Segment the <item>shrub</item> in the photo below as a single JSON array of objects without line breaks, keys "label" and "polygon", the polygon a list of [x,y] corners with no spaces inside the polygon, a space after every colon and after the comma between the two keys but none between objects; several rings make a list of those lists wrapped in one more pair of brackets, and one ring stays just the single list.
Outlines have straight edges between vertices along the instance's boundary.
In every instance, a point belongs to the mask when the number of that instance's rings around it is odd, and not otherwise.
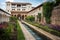
[{"label": "shrub", "polygon": [[35,17],[33,16],[28,16],[27,15],[26,20],[31,21],[35,21]]},{"label": "shrub", "polygon": [[0,31],[0,40],[10,40],[10,36],[9,33],[7,33],[6,29],[1,28]]},{"label": "shrub", "polygon": [[41,13],[38,13],[37,17],[39,20],[40,22],[41,20]]},{"label": "shrub", "polygon": [[25,40],[25,38],[21,28],[18,22],[18,20],[16,24],[17,32],[17,40]]},{"label": "shrub", "polygon": [[[43,26],[40,24],[33,22],[29,21],[28,23],[32,24],[33,25],[42,29],[52,34],[56,35],[60,37],[60,32],[56,30],[52,29],[47,26]],[[27,21],[26,20],[26,22],[27,22]]]},{"label": "shrub", "polygon": [[10,17],[10,21],[15,22],[16,22],[17,18],[15,17]]}]

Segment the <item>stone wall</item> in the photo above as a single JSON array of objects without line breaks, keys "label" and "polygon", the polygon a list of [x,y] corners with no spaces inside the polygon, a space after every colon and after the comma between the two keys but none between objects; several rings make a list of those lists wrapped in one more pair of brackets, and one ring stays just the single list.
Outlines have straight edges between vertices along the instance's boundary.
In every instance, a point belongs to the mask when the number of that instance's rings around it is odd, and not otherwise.
[{"label": "stone wall", "polygon": [[51,23],[51,24],[56,25],[60,25],[60,5],[59,5],[55,7],[54,8],[52,12]]}]

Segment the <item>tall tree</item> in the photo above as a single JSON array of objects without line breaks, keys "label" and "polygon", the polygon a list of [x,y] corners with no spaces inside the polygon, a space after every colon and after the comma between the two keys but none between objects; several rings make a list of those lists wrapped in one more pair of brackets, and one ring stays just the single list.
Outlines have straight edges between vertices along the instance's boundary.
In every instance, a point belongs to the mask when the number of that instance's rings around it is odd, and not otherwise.
[{"label": "tall tree", "polygon": [[54,2],[46,2],[45,4],[44,2],[43,9],[43,13],[47,24],[48,22],[48,24],[52,21],[50,20],[52,11],[54,4]]}]

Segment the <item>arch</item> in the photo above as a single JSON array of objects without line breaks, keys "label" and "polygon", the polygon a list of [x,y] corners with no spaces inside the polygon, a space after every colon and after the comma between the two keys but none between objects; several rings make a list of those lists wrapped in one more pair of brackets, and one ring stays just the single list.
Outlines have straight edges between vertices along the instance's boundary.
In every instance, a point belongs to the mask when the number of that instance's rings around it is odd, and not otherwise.
[{"label": "arch", "polygon": [[11,16],[13,16],[12,14]]},{"label": "arch", "polygon": [[24,20],[24,15],[22,15],[22,20]]},{"label": "arch", "polygon": [[17,16],[15,15],[14,15],[15,17]]},{"label": "arch", "polygon": [[27,15],[24,16],[27,17]]},{"label": "arch", "polygon": [[21,15],[19,14],[18,13],[17,17],[20,21],[21,19]]}]

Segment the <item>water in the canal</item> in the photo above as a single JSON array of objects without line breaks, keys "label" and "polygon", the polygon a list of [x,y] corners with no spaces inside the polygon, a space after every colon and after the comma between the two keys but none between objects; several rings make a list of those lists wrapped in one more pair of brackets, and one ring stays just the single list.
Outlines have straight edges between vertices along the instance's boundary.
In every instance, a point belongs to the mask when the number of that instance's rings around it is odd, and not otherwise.
[{"label": "water in the canal", "polygon": [[43,40],[42,37],[38,36],[36,33],[36,31],[35,33],[32,29],[31,31],[31,27],[30,29],[27,25],[23,24],[26,29],[31,33],[36,40]]}]

